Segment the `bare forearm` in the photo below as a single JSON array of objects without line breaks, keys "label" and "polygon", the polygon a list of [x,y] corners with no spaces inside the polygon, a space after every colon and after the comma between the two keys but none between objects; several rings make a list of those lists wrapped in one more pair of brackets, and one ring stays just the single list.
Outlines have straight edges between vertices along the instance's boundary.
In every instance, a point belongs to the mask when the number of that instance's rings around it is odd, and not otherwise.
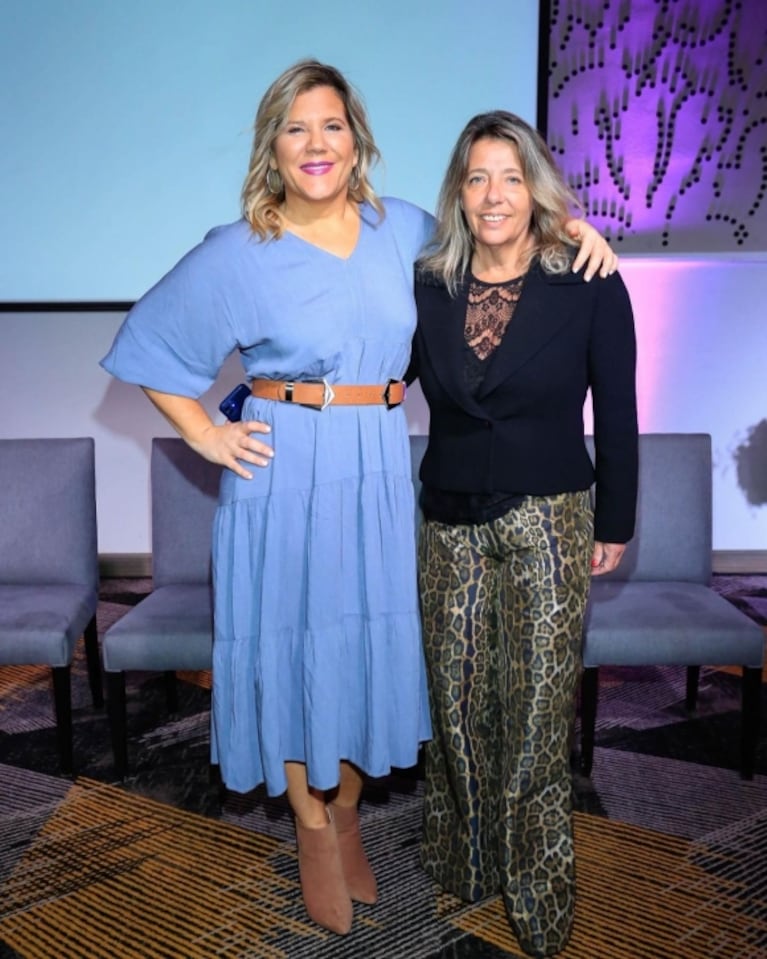
[{"label": "bare forearm", "polygon": [[267,466],[273,456],[272,448],[254,437],[253,433],[267,434],[271,431],[269,425],[256,421],[231,422],[215,425],[199,400],[174,394],[170,394],[144,387],[146,395],[188,445],[207,460],[225,466],[243,478],[250,479],[253,475],[242,465],[242,461],[258,466]]},{"label": "bare forearm", "polygon": [[213,426],[212,420],[200,402],[195,399],[179,395],[166,393],[144,387],[144,391],[151,401],[176,431],[191,447],[199,452],[199,444],[205,432]]}]

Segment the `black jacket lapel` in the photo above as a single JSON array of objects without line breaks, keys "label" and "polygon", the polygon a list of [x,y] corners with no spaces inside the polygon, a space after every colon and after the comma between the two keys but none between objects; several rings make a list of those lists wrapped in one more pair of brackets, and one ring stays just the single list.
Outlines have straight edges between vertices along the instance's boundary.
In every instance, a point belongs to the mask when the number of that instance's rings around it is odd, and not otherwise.
[{"label": "black jacket lapel", "polygon": [[580,278],[571,274],[557,275],[547,275],[535,264],[528,273],[511,321],[502,341],[488,362],[488,368],[479,395],[479,399],[488,395],[502,383],[511,377],[549,342],[568,321],[572,307],[572,285],[583,283]]},{"label": "black jacket lapel", "polygon": [[442,387],[455,403],[474,415],[483,416],[483,411],[475,399],[467,390],[465,379],[465,326],[466,304],[465,290],[460,288],[455,298],[450,297],[445,287],[441,285],[424,288],[419,297],[419,336],[421,347],[427,354],[432,371],[439,380]]}]

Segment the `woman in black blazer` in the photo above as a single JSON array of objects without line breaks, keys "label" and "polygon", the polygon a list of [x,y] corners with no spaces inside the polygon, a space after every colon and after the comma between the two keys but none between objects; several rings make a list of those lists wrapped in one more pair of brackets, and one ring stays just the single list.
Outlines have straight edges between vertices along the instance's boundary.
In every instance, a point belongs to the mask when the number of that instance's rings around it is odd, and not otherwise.
[{"label": "woman in black blazer", "polygon": [[[591,577],[615,569],[633,532],[637,465],[634,328],[629,298],[619,274],[588,282],[572,271],[573,245],[561,227],[574,201],[541,137],[520,118],[500,110],[471,119],[455,146],[440,195],[434,244],[420,262],[417,283],[418,321],[410,379],[418,376],[430,410],[430,436],[421,469],[423,514],[419,550],[423,627],[430,682],[434,740],[426,746],[426,791],[422,863],[440,885],[470,902],[502,891],[510,921],[524,950],[534,957],[560,952],[570,935],[575,896],[569,757],[583,618]],[[584,443],[583,405],[591,390],[597,463],[593,467]],[[593,513],[589,490],[596,483]]]}]

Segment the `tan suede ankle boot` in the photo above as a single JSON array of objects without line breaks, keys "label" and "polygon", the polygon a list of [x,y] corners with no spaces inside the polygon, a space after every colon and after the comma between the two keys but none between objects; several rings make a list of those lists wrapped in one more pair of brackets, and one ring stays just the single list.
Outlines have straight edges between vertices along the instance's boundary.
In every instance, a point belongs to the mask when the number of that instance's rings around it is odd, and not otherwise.
[{"label": "tan suede ankle boot", "polygon": [[296,832],[299,870],[302,893],[307,913],[312,920],[330,931],[343,935],[350,931],[353,918],[352,902],[345,881],[334,822],[330,821],[319,829],[303,827],[296,819]]},{"label": "tan suede ankle boot", "polygon": [[376,880],[362,845],[357,806],[345,807],[331,802],[330,807],[335,824],[342,866],[346,883],[351,899],[366,904],[374,904],[377,900],[377,885]]}]

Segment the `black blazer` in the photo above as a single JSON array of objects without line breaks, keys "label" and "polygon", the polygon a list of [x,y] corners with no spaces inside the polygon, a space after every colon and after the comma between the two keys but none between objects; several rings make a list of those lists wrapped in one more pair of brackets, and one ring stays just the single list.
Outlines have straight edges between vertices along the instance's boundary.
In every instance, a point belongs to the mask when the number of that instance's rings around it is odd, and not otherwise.
[{"label": "black blazer", "polygon": [[[587,489],[596,481],[595,538],[603,542],[625,543],[633,536],[637,477],[637,425],[635,383],[636,350],[632,310],[625,286],[618,274],[586,283],[580,274],[547,275],[536,264],[530,269],[505,337],[489,361],[485,378],[477,397],[470,395],[464,379],[464,330],[467,300],[467,284],[452,298],[443,284],[429,275],[416,278],[418,320],[408,381],[419,378],[430,412],[429,442],[419,471],[422,483],[440,489],[473,493],[505,492],[544,495]],[[589,387],[592,393],[596,462],[594,469],[584,444],[583,407]]]}]

